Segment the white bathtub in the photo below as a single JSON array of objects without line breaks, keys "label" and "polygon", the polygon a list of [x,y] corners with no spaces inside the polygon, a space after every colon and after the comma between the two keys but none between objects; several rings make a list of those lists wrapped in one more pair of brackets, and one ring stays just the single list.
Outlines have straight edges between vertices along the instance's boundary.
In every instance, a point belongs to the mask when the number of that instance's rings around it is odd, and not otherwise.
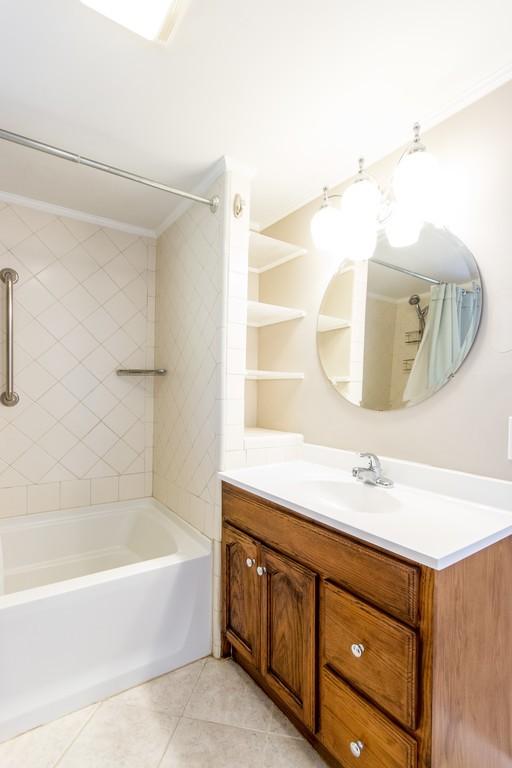
[{"label": "white bathtub", "polygon": [[153,500],[143,500],[0,520],[0,741],[211,653],[211,543]]}]

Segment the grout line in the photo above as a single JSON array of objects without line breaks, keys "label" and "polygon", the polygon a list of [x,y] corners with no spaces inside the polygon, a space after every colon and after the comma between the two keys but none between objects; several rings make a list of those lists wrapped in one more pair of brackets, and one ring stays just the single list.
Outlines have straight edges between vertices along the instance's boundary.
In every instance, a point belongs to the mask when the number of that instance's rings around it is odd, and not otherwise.
[{"label": "grout line", "polygon": [[195,682],[191,688],[190,693],[184,705],[181,717],[182,719],[185,715],[185,712],[188,705],[189,704],[203,674],[205,668],[208,662],[208,660],[212,658],[211,654],[210,656],[204,657],[202,667],[197,678]]},{"label": "grout line", "polygon": [[160,768],[161,765],[166,755],[170,745],[177,730],[183,718],[179,717],[172,731],[163,751],[161,756],[156,765],[155,768]]},{"label": "grout line", "polygon": [[73,738],[57,760],[53,765],[52,768],[56,768],[61,762],[64,757],[74,744],[82,733],[86,727],[91,721],[101,707],[102,701],[96,703],[92,712],[88,719],[84,723]]},{"label": "grout line", "polygon": [[247,731],[267,736],[277,737],[294,741],[305,741],[304,737],[297,731],[297,736],[275,732],[227,722],[223,722],[190,716],[188,715],[184,715],[179,719],[192,720],[196,722],[201,722],[222,727],[233,728],[242,731]]},{"label": "grout line", "polygon": [[[213,660],[217,663],[231,664],[235,664],[231,658],[223,659],[215,659],[211,656],[206,658],[200,674],[192,690],[182,715],[180,719],[186,719],[193,720],[197,722],[205,722],[210,724],[231,727],[241,730],[264,734],[268,736],[276,736],[296,740],[303,740],[302,736],[297,730],[297,736],[274,732],[267,729],[263,730],[246,726],[222,722],[191,716],[186,714],[186,708],[192,697],[199,683],[200,679],[209,660]],[[243,670],[248,680],[253,684],[252,678]],[[263,692],[266,698],[274,706],[275,706],[270,698]]]}]

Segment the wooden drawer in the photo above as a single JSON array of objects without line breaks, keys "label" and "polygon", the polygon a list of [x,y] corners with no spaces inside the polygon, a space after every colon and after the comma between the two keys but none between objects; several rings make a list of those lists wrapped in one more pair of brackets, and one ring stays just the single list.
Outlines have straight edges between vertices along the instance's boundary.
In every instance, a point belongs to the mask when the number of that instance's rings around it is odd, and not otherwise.
[{"label": "wooden drawer", "polygon": [[414,564],[401,560],[309,520],[254,495],[223,483],[223,509],[224,519],[301,563],[308,566],[324,578],[333,580],[364,599],[409,624],[417,625],[418,619],[420,568]]},{"label": "wooden drawer", "polygon": [[322,664],[327,664],[376,703],[411,729],[416,727],[418,651],[416,632],[404,626],[330,583],[323,582],[321,593],[321,616]]},{"label": "wooden drawer", "polygon": [[[324,668],[321,677],[321,721],[320,740],[324,745],[345,768],[417,768],[417,744],[413,739],[361,698],[346,685],[335,677],[329,670]],[[351,744],[358,744],[362,744],[359,758],[354,756],[351,750]]]}]

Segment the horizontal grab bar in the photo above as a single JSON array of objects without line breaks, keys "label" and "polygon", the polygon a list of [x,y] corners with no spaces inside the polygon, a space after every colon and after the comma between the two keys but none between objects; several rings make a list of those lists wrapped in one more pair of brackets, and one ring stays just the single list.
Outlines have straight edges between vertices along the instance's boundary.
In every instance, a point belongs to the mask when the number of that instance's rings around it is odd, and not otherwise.
[{"label": "horizontal grab bar", "polygon": [[117,376],[163,376],[167,374],[167,370],[162,368],[158,369],[117,369]]}]

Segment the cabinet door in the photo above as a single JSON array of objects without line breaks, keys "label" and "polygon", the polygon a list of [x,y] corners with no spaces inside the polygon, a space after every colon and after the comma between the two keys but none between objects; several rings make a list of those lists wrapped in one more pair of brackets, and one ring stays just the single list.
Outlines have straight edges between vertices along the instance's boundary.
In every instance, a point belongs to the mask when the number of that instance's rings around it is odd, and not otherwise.
[{"label": "cabinet door", "polygon": [[223,531],[223,572],[224,594],[224,626],[226,638],[236,649],[243,656],[255,666],[259,668],[260,658],[261,611],[261,579],[256,575],[259,555],[259,545],[248,536],[226,525]]},{"label": "cabinet door", "polygon": [[315,663],[316,575],[285,557],[261,546],[262,602],[262,656],[261,671],[266,682],[289,708],[313,731],[315,730]]}]

